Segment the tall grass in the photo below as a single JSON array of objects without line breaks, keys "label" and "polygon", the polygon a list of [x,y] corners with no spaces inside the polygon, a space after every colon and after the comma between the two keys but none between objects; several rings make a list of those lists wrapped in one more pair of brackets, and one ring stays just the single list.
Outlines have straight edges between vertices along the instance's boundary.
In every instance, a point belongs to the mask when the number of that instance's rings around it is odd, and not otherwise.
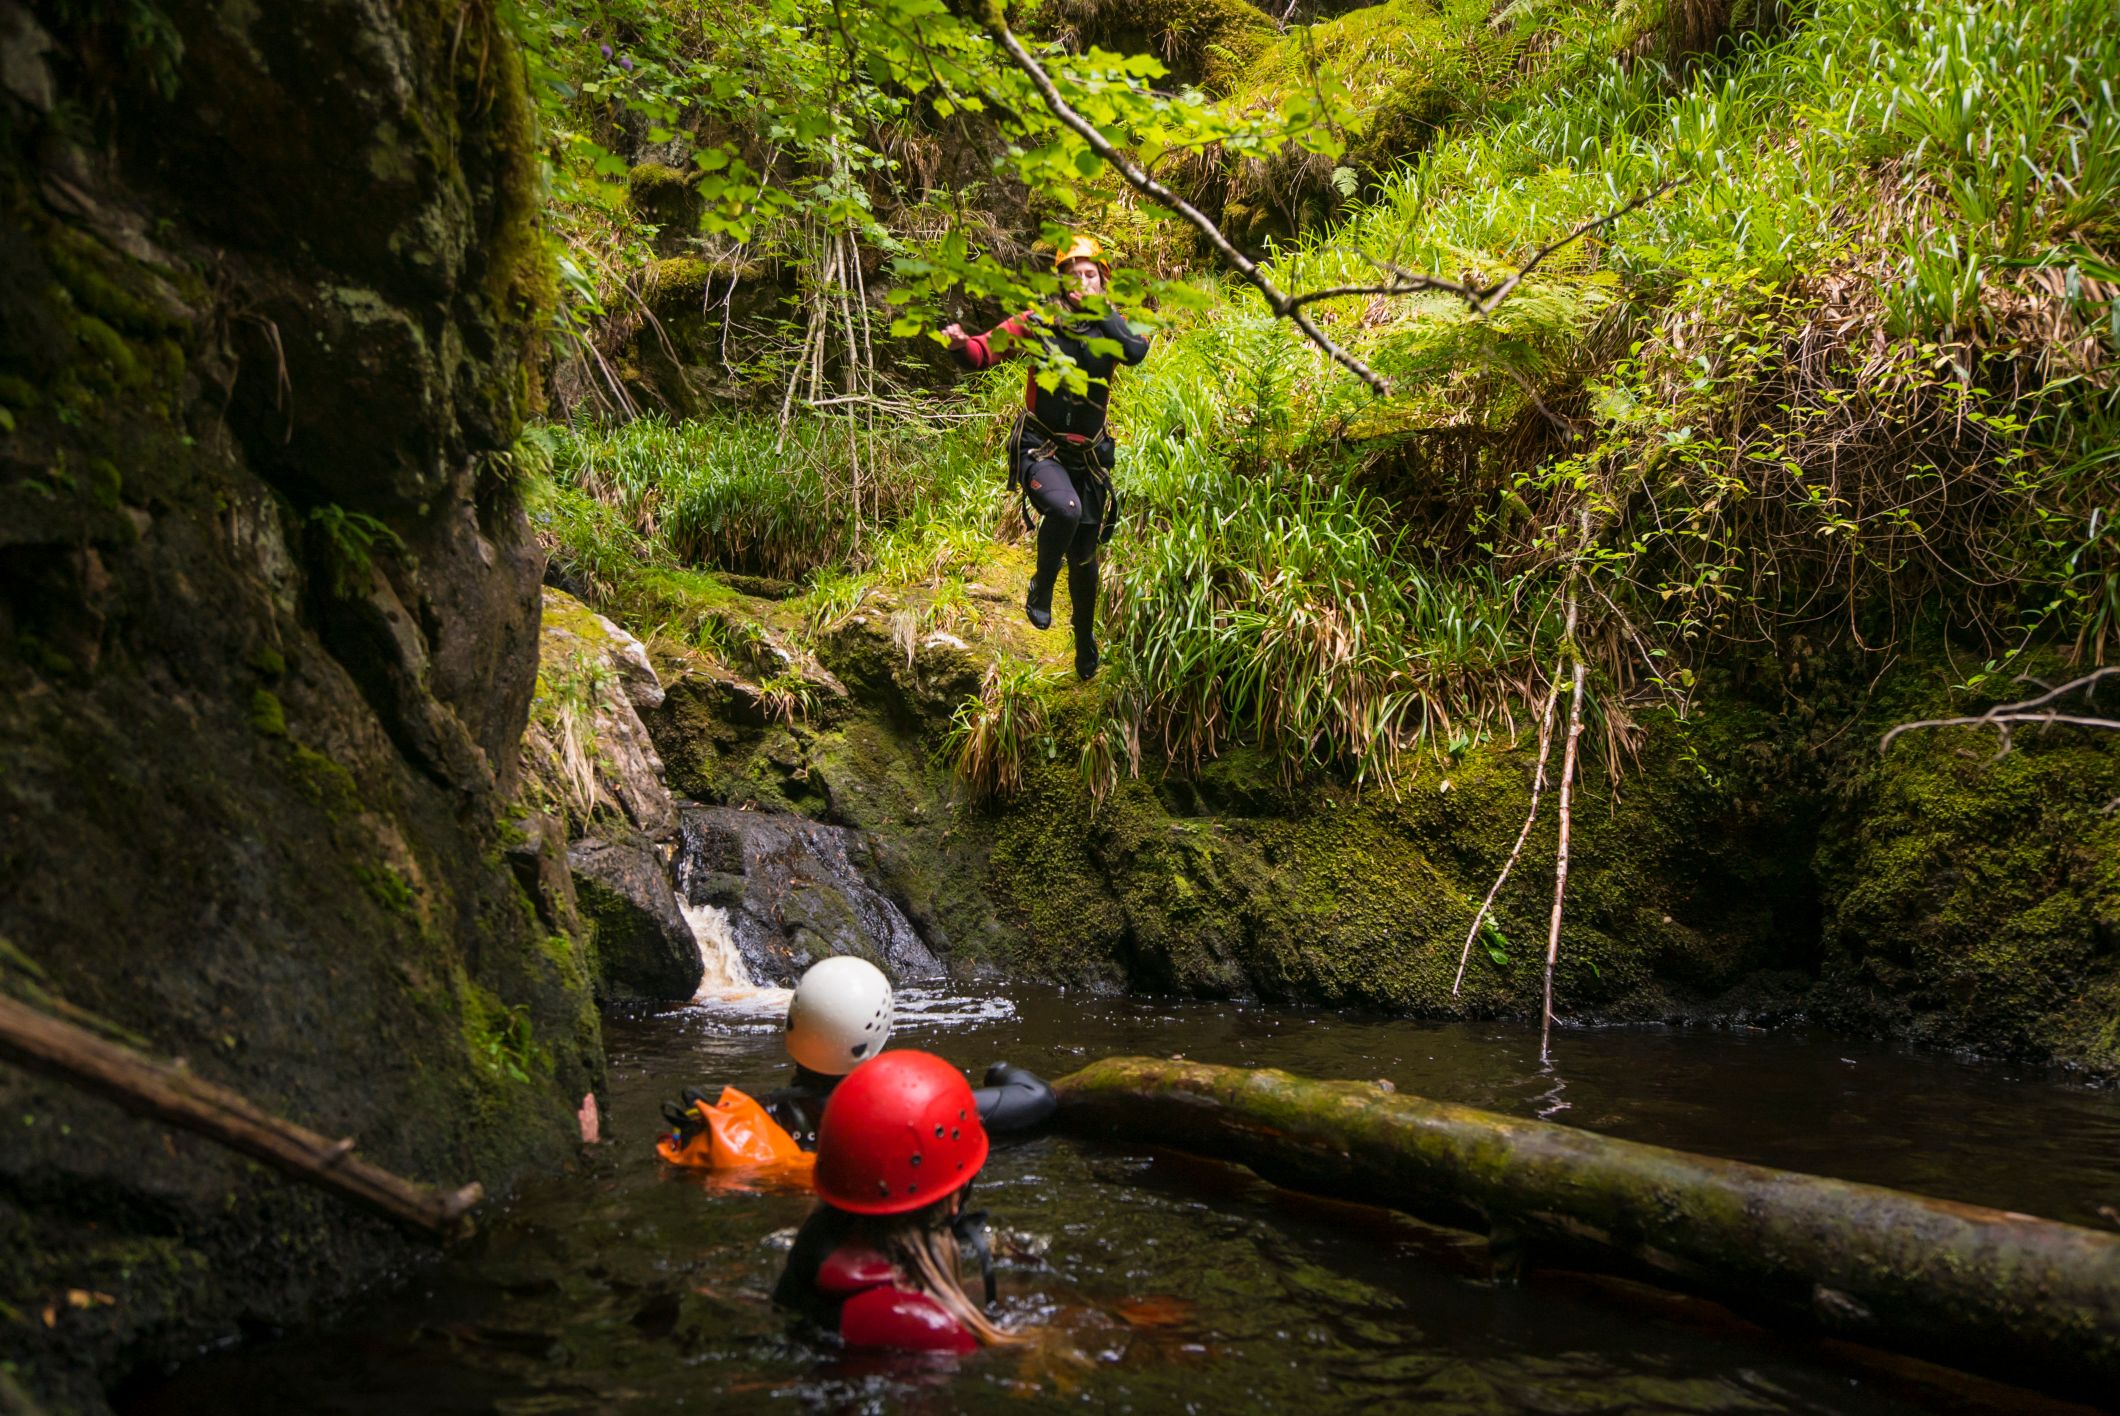
[{"label": "tall grass", "polygon": [[[1601,702],[1620,714],[1627,689],[1681,691],[1724,646],[1808,633],[1881,649],[1918,614],[1946,614],[2003,647],[2031,633],[2099,658],[2120,642],[2120,465],[2109,453],[2120,345],[2120,9],[2107,0],[1808,0],[1772,36],[1743,35],[1669,70],[1651,39],[1666,7],[1525,3],[1502,18],[1545,27],[1479,109],[1389,174],[1335,231],[1274,253],[1285,288],[1372,280],[1378,262],[1493,278],[1572,225],[1674,177],[1680,187],[1565,255],[1484,320],[1436,299],[1315,306],[1319,318],[1396,382],[1397,397],[1379,403],[1237,290],[1211,290],[1115,388],[1125,524],[1107,559],[1107,659],[1081,763],[1093,792],[1141,766],[1142,744],[1189,763],[1244,741],[1270,746],[1290,765],[1388,784],[1414,745],[1458,743],[1508,716],[1555,656],[1554,593],[1565,577],[1586,588]],[[926,585],[944,608],[989,555],[1001,507],[998,427],[899,427],[884,434],[858,517],[843,430],[727,418],[568,433],[554,463],[582,542],[566,551],[588,576],[625,571],[601,540],[617,526],[653,545],[665,578],[696,564],[813,581],[806,608],[818,629],[845,618],[877,584]],[[968,786],[1005,792],[1045,730],[1050,684],[1021,664],[995,671],[951,738]],[[998,411],[1012,378],[982,386]]]},{"label": "tall grass", "polygon": [[566,429],[554,440],[552,463],[555,479],[608,507],[683,563],[729,571],[790,579],[856,555],[876,530],[964,494],[980,469],[976,444],[965,435],[937,437],[934,428],[903,421],[885,424],[877,438],[849,438],[845,422],[808,417],[794,420],[784,432],[773,419],[747,414],[723,414],[682,424],[649,417],[610,427],[588,424]]}]

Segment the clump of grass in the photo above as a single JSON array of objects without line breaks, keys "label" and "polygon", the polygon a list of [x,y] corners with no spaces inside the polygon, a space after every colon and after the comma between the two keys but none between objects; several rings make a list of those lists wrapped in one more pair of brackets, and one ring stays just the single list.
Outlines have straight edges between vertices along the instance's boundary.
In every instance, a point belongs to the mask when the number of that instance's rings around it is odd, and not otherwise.
[{"label": "clump of grass", "polygon": [[682,424],[647,416],[611,428],[586,424],[563,431],[552,450],[553,479],[609,508],[633,530],[656,544],[677,563],[796,580],[818,568],[858,559],[867,540],[918,509],[951,494],[974,463],[965,439],[936,439],[928,429],[900,422],[887,429],[857,464],[842,430],[822,419],[798,419],[783,431],[773,419],[747,414],[721,414]]},{"label": "clump of grass", "polygon": [[998,659],[989,664],[979,693],[967,698],[956,712],[943,749],[952,764],[955,778],[975,800],[1013,796],[1022,786],[1027,765],[1037,753],[1053,752],[1044,697],[1052,688],[1045,670],[1034,661]]},{"label": "clump of grass", "polygon": [[616,671],[602,652],[584,648],[540,668],[521,750],[526,805],[555,814],[574,831],[587,824],[601,809],[618,809],[602,782],[607,759],[599,741],[598,718],[610,696],[621,691]]},{"label": "clump of grass", "polygon": [[1140,713],[1171,758],[1193,765],[1239,740],[1272,746],[1292,773],[1325,766],[1345,771],[1358,781],[1392,782],[1402,750],[1427,733],[1447,734],[1462,720],[1479,722],[1495,708],[1493,681],[1524,643],[1523,626],[1510,627],[1493,585],[1421,576],[1385,527],[1384,509],[1358,491],[1298,475],[1282,481],[1227,478],[1207,515],[1175,516],[1145,525],[1113,580],[1111,613],[1140,686]]}]

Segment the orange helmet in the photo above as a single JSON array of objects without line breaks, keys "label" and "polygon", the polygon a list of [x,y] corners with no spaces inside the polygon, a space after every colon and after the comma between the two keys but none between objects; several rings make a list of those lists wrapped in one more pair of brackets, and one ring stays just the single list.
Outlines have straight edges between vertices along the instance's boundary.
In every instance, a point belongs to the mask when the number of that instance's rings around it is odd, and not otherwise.
[{"label": "orange helmet", "polygon": [[1078,233],[1072,237],[1068,244],[1057,252],[1053,261],[1053,269],[1058,272],[1062,270],[1072,261],[1086,259],[1095,264],[1108,278],[1109,266],[1105,260],[1101,245],[1096,238],[1088,234]]}]

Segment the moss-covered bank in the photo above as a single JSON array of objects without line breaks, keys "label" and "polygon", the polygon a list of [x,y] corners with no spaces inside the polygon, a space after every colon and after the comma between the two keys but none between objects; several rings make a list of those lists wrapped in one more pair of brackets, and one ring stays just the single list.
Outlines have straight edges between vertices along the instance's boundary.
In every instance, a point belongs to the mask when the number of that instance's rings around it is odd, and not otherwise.
[{"label": "moss-covered bank", "polygon": [[[603,1065],[580,952],[506,865],[503,820],[534,673],[540,561],[506,470],[550,291],[522,69],[491,8],[442,0],[265,7],[212,1],[32,11],[9,0],[0,24],[0,584],[0,986],[48,1006],[73,1008],[413,1177],[506,1190],[515,1175],[568,1153],[576,1105]],[[6,1071],[0,1078],[10,1140],[0,1151],[0,1347],[22,1385],[60,1410],[98,1406],[106,1382],[248,1328],[277,1326],[407,1260],[403,1241],[338,1204],[57,1085]]]},{"label": "moss-covered bank", "polygon": [[[671,697],[650,722],[676,790],[705,801],[798,812],[870,832],[887,889],[952,967],[1110,988],[1272,998],[1436,1016],[1535,1016],[1552,884],[1552,804],[1499,902],[1498,929],[1475,942],[1461,991],[1451,988],[1473,912],[1514,841],[1528,803],[1534,744],[1500,741],[1422,759],[1396,794],[1285,780],[1278,761],[1240,749],[1190,775],[1150,768],[1094,807],[1078,767],[1090,690],[1053,689],[1013,796],[977,802],[953,779],[945,745],[951,719],[995,655],[1044,660],[1060,684],[1066,637],[1030,635],[1006,595],[990,591],[959,637],[903,634],[926,610],[915,591],[907,602],[876,593],[816,646],[843,693],[818,688],[807,717],[770,714],[738,674],[670,659]],[[1907,737],[1883,758],[1875,746],[1888,725],[1957,703],[1942,667],[1902,666],[1868,699],[1851,673],[1768,663],[1732,666],[1685,720],[1649,715],[1638,755],[1617,785],[1593,770],[1580,795],[1558,994],[1569,1018],[1771,1023],[1805,1018],[1992,1055],[2061,1062],[2096,1075],[2120,1074],[2114,1009],[2115,823],[2102,807],[2120,792],[2120,740],[2087,732],[2028,740],[1997,762],[1989,738]],[[791,638],[801,632],[787,604],[730,597],[715,612]],[[974,583],[1009,584],[1017,552],[1004,548]]]}]

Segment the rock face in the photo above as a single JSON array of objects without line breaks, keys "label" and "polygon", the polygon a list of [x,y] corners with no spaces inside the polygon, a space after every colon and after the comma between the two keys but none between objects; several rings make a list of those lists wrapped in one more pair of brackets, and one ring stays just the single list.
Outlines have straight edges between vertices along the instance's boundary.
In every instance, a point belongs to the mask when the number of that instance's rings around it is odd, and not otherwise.
[{"label": "rock face", "polygon": [[[2120,733],[2082,728],[2019,732],[2009,753],[1997,757],[1993,731],[1961,729],[1902,735],[1887,753],[1866,752],[1823,823],[1814,864],[1823,887],[1822,971],[1831,986],[1820,1013],[1839,1025],[1984,1053],[2063,1061],[2107,1076],[2120,1075],[2120,808]],[[1900,721],[1965,712],[1966,703],[1933,690],[1896,696],[1888,711]],[[2042,677],[2057,683],[2072,676],[2059,667]]]},{"label": "rock face", "polygon": [[612,839],[587,836],[570,844],[567,856],[580,909],[593,924],[600,997],[608,1002],[690,1000],[699,986],[703,970],[696,936],[682,913],[661,852],[643,836],[621,834]]},{"label": "rock face", "polygon": [[869,882],[877,869],[867,841],[860,833],[795,817],[731,809],[686,806],[681,812],[682,842],[676,863],[679,888],[690,905],[717,905],[728,912],[732,935],[755,983],[792,984],[812,962],[831,955],[854,954],[870,960],[899,982],[940,978],[944,970],[900,909]]},{"label": "rock face", "polygon": [[[504,826],[532,686],[541,564],[506,468],[550,294],[531,119],[520,61],[493,7],[331,0],[288,6],[172,0],[148,8],[0,3],[0,707],[0,987],[46,1006],[86,1010],[109,1028],[418,1179],[506,1190],[515,1176],[571,1152],[580,1097],[599,1082],[603,1058],[582,943],[565,932],[567,902],[532,892],[553,873]],[[60,1410],[99,1406],[106,1381],[257,1324],[280,1325],[404,1261],[403,1241],[334,1201],[50,1082],[0,1073],[10,1140],[0,1151],[0,1304],[54,1321],[5,1324],[16,1379]],[[67,1289],[108,1293],[116,1302],[72,1309]]]},{"label": "rock face", "polygon": [[564,591],[548,586],[544,591],[537,689],[523,746],[524,775],[532,791],[559,819],[573,824],[573,839],[567,850],[573,892],[595,935],[595,973],[601,1002],[688,1000],[703,976],[698,944],[674,896],[664,845],[678,836],[677,812],[662,779],[663,766],[639,713],[660,706],[665,694],[641,642]]},{"label": "rock face", "polygon": [[[1452,987],[1472,914],[1513,845],[1528,803],[1533,745],[1495,741],[1417,762],[1395,793],[1286,781],[1276,760],[1240,749],[1189,774],[1151,764],[1093,809],[1079,771],[1084,695],[1048,702],[1046,735],[1026,754],[1022,789],[1002,802],[968,802],[950,780],[945,757],[952,712],[980,683],[976,658],[942,642],[893,643],[885,617],[853,615],[820,648],[847,695],[822,696],[807,722],[764,721],[713,676],[691,673],[667,681],[665,703],[647,717],[678,792],[776,821],[795,813],[856,832],[854,858],[955,974],[990,970],[1084,986],[1379,1008],[1426,1017],[1536,1016],[1553,866],[1552,803],[1498,902],[1497,930],[1473,945],[1461,990]],[[1949,690],[1948,655],[1932,645],[1875,690],[1876,666],[1804,661],[1798,700],[1789,664],[1733,665],[1684,723],[1653,716],[1619,783],[1593,758],[1581,791],[1556,994],[1567,1018],[1772,1023],[1806,1016],[1865,1031],[2120,1075],[2120,810],[2120,734],[2055,730],[1993,763],[1990,739],[1904,738],[1881,760],[1875,745],[1892,723],[1968,710]]]}]

